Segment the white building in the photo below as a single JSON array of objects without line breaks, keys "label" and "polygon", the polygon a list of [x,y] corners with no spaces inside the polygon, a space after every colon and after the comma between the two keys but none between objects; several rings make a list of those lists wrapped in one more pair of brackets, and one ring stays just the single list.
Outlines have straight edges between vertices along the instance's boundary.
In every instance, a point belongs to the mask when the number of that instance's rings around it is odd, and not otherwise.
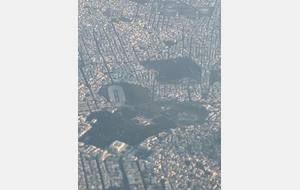
[{"label": "white building", "polygon": [[110,150],[114,152],[118,152],[116,153],[120,152],[126,148],[128,146],[123,142],[121,142],[117,140],[113,142],[109,147]]}]

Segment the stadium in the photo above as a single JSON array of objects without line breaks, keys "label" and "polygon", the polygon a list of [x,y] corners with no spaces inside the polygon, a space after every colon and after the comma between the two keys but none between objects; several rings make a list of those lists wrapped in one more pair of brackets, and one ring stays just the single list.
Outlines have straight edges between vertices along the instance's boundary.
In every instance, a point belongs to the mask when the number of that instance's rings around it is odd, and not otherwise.
[{"label": "stadium", "polygon": [[126,101],[125,95],[122,87],[118,85],[112,85],[108,87],[108,92],[111,104],[112,104],[112,107],[120,107],[125,105],[125,101]]}]

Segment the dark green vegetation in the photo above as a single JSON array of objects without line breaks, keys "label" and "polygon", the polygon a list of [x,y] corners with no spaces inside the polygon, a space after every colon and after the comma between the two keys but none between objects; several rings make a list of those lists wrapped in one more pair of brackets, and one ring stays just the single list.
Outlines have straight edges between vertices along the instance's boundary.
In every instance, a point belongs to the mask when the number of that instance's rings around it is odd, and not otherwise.
[{"label": "dark green vegetation", "polygon": [[146,118],[146,119],[150,119],[154,117],[158,116],[158,113],[150,110],[143,106],[138,106],[136,107],[135,108],[135,109],[139,116],[142,116]]},{"label": "dark green vegetation", "polygon": [[119,20],[123,22],[131,22],[133,20],[128,18],[122,17],[120,17]]},{"label": "dark green vegetation", "polygon": [[159,1],[157,6],[158,10],[159,13],[165,16],[176,16],[177,12],[178,14],[179,15],[185,17],[189,19],[194,19],[197,17],[197,13],[196,8],[183,2],[169,1]]},{"label": "dark green vegetation", "polygon": [[[184,102],[180,103],[175,101],[168,101],[150,102],[149,89],[136,85],[125,83],[118,83],[123,88],[126,98],[126,104],[132,106],[132,108],[127,107],[119,108],[116,112],[112,113],[105,111],[91,113],[87,119],[89,122],[93,119],[97,119],[96,123],[92,124],[92,129],[80,138],[79,141],[102,148],[108,147],[113,141],[118,140],[133,146],[141,142],[148,137],[163,131],[167,131],[171,128],[177,127],[176,120],[183,124],[203,124],[208,113],[206,109],[199,104]],[[148,119],[152,119],[152,124],[145,126],[137,125],[137,121],[132,118],[137,116],[144,117]],[[103,96],[109,100],[107,88],[106,86],[100,89],[98,93],[99,95]]]},{"label": "dark green vegetation", "polygon": [[80,142],[84,142],[86,137],[90,138],[86,143],[102,148],[109,146],[113,141],[117,140],[122,141],[131,145],[135,145],[141,142],[148,137],[169,129],[170,128],[174,128],[176,127],[175,123],[166,119],[162,117],[153,118],[154,124],[147,126],[142,126],[136,125],[135,120],[131,120],[136,116],[136,112],[132,109],[128,108],[123,108],[113,113],[103,111],[91,113],[87,120],[90,121],[93,119],[97,119],[97,121],[89,131],[79,139]]},{"label": "dark green vegetation", "polygon": [[177,44],[177,43],[169,40],[168,41],[164,41],[165,45],[169,47],[171,47]]},{"label": "dark green vegetation", "polygon": [[149,102],[151,101],[151,98],[149,89],[146,88],[138,85],[125,83],[121,83],[117,84],[119,85],[123,88],[126,98],[127,104],[130,105],[134,105]]},{"label": "dark green vegetation", "polygon": [[188,5],[184,3],[180,2],[177,6],[178,6],[178,14],[184,16],[188,19],[196,19],[197,17],[197,12],[196,8],[190,5]]},{"label": "dark green vegetation", "polygon": [[203,165],[204,164],[200,162],[196,162],[196,168],[198,168],[202,170],[205,170]]},{"label": "dark green vegetation", "polygon": [[137,3],[138,4],[144,5],[145,4],[149,2],[149,0],[130,0]]},{"label": "dark green vegetation", "polygon": [[205,7],[201,8],[198,8],[198,16],[201,17],[208,16],[209,18],[212,14],[214,9],[212,8],[214,7]]},{"label": "dark green vegetation", "polygon": [[118,23],[119,25],[120,21],[123,22],[130,22],[133,20],[123,17],[119,17],[121,18],[112,18],[110,22]]},{"label": "dark green vegetation", "polygon": [[96,93],[100,96],[102,96],[108,101],[110,101],[108,91],[108,86],[105,86],[101,87],[99,91]]},{"label": "dark green vegetation", "polygon": [[115,18],[112,18],[110,22],[119,23],[119,19]]},{"label": "dark green vegetation", "polygon": [[191,104],[190,102],[179,102],[163,101],[160,101],[156,102],[152,102],[146,105],[136,107],[136,110],[138,110],[139,116],[143,116],[149,119],[148,115],[155,116],[157,115],[155,114],[162,114],[162,116],[166,117],[171,120],[175,121],[179,121],[181,123],[185,125],[198,124],[203,124],[208,115],[208,112],[205,107],[201,106],[201,104],[194,104],[196,103]]},{"label": "dark green vegetation", "polygon": [[179,103],[174,106],[174,109],[177,109],[178,111],[190,113],[196,114],[197,116],[201,116],[206,117],[207,112],[206,108],[202,107],[195,106],[190,104],[180,103]]},{"label": "dark green vegetation", "polygon": [[185,163],[188,167],[189,166],[191,162],[188,160],[186,160]]},{"label": "dark green vegetation", "polygon": [[[199,106],[191,105],[183,103],[179,103],[177,104],[169,110],[170,114],[175,115],[177,112],[177,116],[179,112],[179,114],[185,113],[187,115],[185,116],[181,116],[180,124],[181,123],[187,125],[198,123],[196,124],[203,124],[205,120],[205,118],[209,115],[205,107]],[[195,119],[190,119],[192,118],[197,118]]]},{"label": "dark green vegetation", "polygon": [[[122,82],[117,84],[119,85],[123,88],[126,99],[126,104],[130,105],[134,105],[144,103],[150,102],[151,100],[151,96],[149,95],[150,93],[148,89],[144,87],[138,85],[132,84],[130,84]],[[105,97],[108,100],[106,101],[110,101],[108,93],[108,86],[104,86],[98,91],[98,95]]]},{"label": "dark green vegetation", "polygon": [[122,187],[116,188],[118,187],[110,187],[106,190],[122,190]]},{"label": "dark green vegetation", "polygon": [[213,70],[212,72],[211,70],[210,77],[210,81],[209,82],[211,86],[214,82],[220,82],[221,84],[221,70]]},{"label": "dark green vegetation", "polygon": [[180,79],[187,78],[193,79],[199,82],[200,83],[202,70],[201,69],[193,60],[187,57],[183,57],[185,58],[180,58],[164,60],[154,61],[147,61],[141,62],[141,65],[148,69],[153,69],[157,71],[158,73],[156,77],[157,80],[161,83],[178,83]]}]

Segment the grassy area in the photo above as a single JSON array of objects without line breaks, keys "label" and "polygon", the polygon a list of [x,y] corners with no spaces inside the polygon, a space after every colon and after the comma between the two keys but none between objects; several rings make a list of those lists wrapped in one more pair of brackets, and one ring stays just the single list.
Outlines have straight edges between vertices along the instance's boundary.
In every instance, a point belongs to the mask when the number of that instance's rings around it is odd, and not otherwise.
[{"label": "grassy area", "polygon": [[146,107],[135,107],[135,109],[138,115],[144,116],[145,118],[150,119],[158,115],[158,114],[150,110],[145,108]]},{"label": "grassy area", "polygon": [[[178,103],[172,108],[180,112],[184,112],[188,114],[188,115],[192,115],[192,114],[197,116],[198,118],[196,122],[196,123],[201,124],[203,124],[205,120],[205,119],[208,115],[206,108],[202,107],[195,106],[191,105],[189,105]],[[181,121],[181,123],[186,124],[192,124],[188,121]]]},{"label": "grassy area", "polygon": [[164,60],[154,61],[147,61],[141,62],[141,66],[142,65],[148,69],[153,69],[159,72],[158,73],[156,77],[156,78],[159,82],[164,83],[178,83],[180,79],[187,78],[193,79],[200,82],[202,72],[201,67],[198,66],[194,61],[187,57],[183,58],[180,58]]},{"label": "grassy area", "polygon": [[148,89],[144,87],[138,85],[125,83],[121,83],[117,84],[120,85],[123,89],[126,97],[127,103],[130,105],[134,105],[149,102],[151,101],[151,96],[149,95],[150,93]]},{"label": "grassy area", "polygon": [[178,43],[176,43],[172,41],[168,40],[169,41],[164,41],[165,45],[169,47],[171,47],[177,44]]},{"label": "grassy area", "polygon": [[[112,114],[113,113],[103,111],[91,113],[87,120],[97,119],[97,123],[92,124],[92,129],[90,130],[78,140],[81,142],[84,142],[102,148],[108,147],[113,141],[117,140],[122,141],[131,145],[135,145],[141,142],[148,137],[156,134],[165,130],[176,127],[175,123],[167,120],[161,117],[159,117],[154,120],[155,124],[147,126],[142,126],[136,125],[134,120],[130,120],[136,115],[136,112],[129,108],[123,108]],[[91,140],[85,141],[86,136]]]},{"label": "grassy area", "polygon": [[210,77],[210,81],[209,82],[211,86],[214,82],[220,82],[221,84],[221,70],[213,70],[212,72],[211,70]]},{"label": "grassy area", "polygon": [[149,2],[149,0],[130,0],[137,3],[138,4],[144,5],[144,4]]},{"label": "grassy area", "polygon": [[101,87],[99,91],[96,93],[100,96],[101,96],[105,97],[107,101],[110,101],[108,91],[108,87],[106,86],[102,86],[104,87]]}]

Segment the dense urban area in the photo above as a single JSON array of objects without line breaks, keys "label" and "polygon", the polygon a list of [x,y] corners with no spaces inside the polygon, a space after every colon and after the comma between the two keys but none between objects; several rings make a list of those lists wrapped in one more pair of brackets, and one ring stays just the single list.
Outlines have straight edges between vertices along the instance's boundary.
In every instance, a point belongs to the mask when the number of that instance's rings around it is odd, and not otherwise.
[{"label": "dense urban area", "polygon": [[[210,190],[221,190],[221,31],[221,0],[215,0],[117,0],[78,0],[78,166],[78,190]],[[117,118],[108,125],[104,127],[100,120],[106,121],[112,118]]]}]

